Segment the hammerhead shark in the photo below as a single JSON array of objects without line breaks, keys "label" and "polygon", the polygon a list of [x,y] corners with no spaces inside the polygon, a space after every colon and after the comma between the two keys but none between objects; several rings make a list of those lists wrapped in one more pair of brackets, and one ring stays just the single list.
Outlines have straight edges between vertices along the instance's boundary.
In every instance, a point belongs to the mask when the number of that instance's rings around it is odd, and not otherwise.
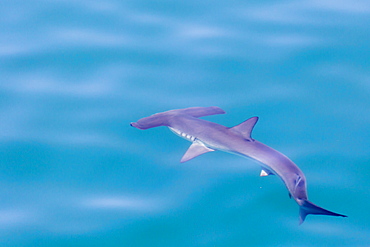
[{"label": "hammerhead shark", "polygon": [[345,215],[339,214],[325,209],[314,204],[308,200],[305,176],[298,166],[287,157],[281,153],[266,145],[252,138],[251,133],[259,117],[253,117],[231,128],[201,119],[199,117],[226,113],[221,108],[213,106],[214,107],[193,107],[189,108],[172,110],[152,115],[131,123],[130,125],[136,128],[143,130],[160,126],[166,126],[176,134],[192,143],[182,158],[180,162],[186,162],[202,154],[213,151],[218,150],[250,158],[258,162],[262,169],[260,176],[276,175],[282,179],[289,192],[289,196],[295,200],[299,206],[299,224],[302,224],[308,214],[348,217]]}]

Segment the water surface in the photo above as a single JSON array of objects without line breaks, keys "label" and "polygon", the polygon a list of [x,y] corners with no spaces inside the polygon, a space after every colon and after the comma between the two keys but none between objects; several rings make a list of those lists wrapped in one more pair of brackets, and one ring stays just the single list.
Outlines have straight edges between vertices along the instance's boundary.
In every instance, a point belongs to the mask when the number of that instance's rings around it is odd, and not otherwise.
[{"label": "water surface", "polygon": [[[326,246],[368,246],[370,230],[368,208],[370,204],[369,132],[370,116],[369,32],[370,8],[368,1],[200,1],[125,1],[111,0],[97,1],[45,0],[23,1],[4,1],[0,10],[0,173],[0,246]],[[303,226],[298,226],[298,206],[289,198],[282,182],[276,177],[259,177],[259,166],[252,161],[220,152],[209,153],[183,164],[178,163],[189,144],[164,128],[140,131],[129,126],[130,122],[157,112],[185,107],[214,105],[223,108],[228,114],[205,118],[227,126],[233,126],[252,116],[261,117],[253,133],[254,138],[286,154],[301,168],[307,177],[309,198],[315,203],[330,210],[348,215],[348,218],[309,216]]]}]

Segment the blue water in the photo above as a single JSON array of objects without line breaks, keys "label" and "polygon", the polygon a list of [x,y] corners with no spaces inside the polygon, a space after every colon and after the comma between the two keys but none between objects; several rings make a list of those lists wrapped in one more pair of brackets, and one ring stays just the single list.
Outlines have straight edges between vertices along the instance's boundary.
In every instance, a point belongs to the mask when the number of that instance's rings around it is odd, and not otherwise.
[{"label": "blue water", "polygon": [[[370,140],[370,28],[370,1],[322,0],[318,1],[200,1],[36,0],[30,1],[6,0],[0,5],[0,246],[249,246],[370,246]],[[281,180],[276,177],[259,177],[259,166],[252,161],[221,152],[208,153],[181,165],[179,161],[190,143],[174,135],[164,127],[142,131],[130,127],[128,123],[158,112],[193,106],[220,106],[227,114],[204,118],[231,127],[253,116],[261,117],[253,132],[254,138],[280,151],[292,159],[307,176],[309,197],[316,204],[350,217],[309,216],[303,225],[298,226],[298,206],[291,200]]]}]

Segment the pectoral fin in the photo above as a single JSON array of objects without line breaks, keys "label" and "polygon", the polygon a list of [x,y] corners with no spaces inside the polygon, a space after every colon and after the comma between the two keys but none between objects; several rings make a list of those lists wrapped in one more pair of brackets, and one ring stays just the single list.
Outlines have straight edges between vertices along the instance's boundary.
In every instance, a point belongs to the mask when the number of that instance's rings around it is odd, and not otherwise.
[{"label": "pectoral fin", "polygon": [[181,160],[182,163],[192,159],[204,153],[210,152],[216,150],[207,147],[202,143],[198,141],[196,141],[192,143],[192,144],[189,148],[184,155]]}]

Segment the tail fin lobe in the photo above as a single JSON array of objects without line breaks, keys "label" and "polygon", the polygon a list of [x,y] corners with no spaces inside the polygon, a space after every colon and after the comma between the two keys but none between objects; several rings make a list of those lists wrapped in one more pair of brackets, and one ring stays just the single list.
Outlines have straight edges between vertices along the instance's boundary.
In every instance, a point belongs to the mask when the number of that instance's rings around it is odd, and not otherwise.
[{"label": "tail fin lobe", "polygon": [[300,207],[299,216],[300,214],[300,223],[298,224],[302,224],[304,221],[307,215],[310,214],[323,215],[336,216],[347,217],[346,215],[338,214],[320,207],[307,200],[306,199]]}]

